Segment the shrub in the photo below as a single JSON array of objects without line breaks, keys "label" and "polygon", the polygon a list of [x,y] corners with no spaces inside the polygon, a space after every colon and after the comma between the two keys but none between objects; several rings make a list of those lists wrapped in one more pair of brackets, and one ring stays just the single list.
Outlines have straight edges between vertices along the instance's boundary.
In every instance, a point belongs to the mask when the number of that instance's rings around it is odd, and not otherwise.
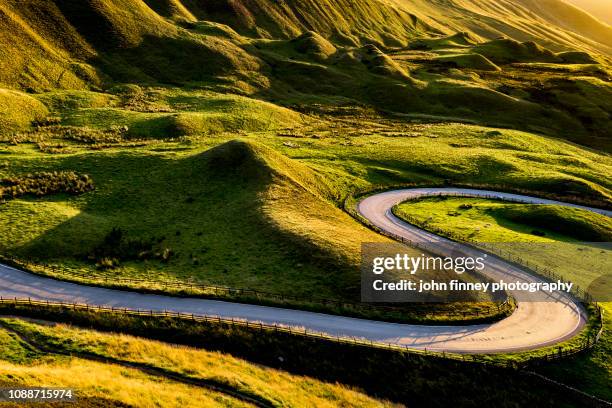
[{"label": "shrub", "polygon": [[104,269],[112,268],[118,265],[120,261],[135,260],[157,259],[163,262],[168,262],[174,254],[172,250],[168,248],[163,248],[159,250],[154,249],[155,239],[129,239],[121,228],[114,227],[104,238],[100,244],[94,249],[90,257],[95,260],[98,267]]},{"label": "shrub", "polygon": [[53,194],[62,193],[77,195],[93,190],[94,186],[93,180],[87,175],[80,175],[74,172],[65,171],[59,172],[42,172],[30,174],[23,176],[2,179],[0,182],[0,197],[7,198],[15,198],[26,195],[33,195],[39,197]]}]

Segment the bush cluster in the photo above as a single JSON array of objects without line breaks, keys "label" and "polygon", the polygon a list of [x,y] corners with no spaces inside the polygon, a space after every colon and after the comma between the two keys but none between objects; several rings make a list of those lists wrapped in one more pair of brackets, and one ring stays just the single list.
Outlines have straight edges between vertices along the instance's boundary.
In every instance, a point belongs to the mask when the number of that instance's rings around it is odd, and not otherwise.
[{"label": "bush cluster", "polygon": [[0,181],[0,198],[16,198],[21,196],[30,195],[39,197],[53,194],[62,193],[77,195],[90,191],[94,189],[94,181],[87,175],[80,175],[71,171],[56,171],[54,172],[41,172],[15,177],[5,178]]},{"label": "bush cluster", "polygon": [[114,227],[104,238],[102,241],[93,251],[90,258],[96,261],[96,265],[101,269],[110,269],[119,265],[120,261],[137,260],[157,259],[163,262],[169,261],[173,254],[172,250],[165,248],[158,250],[154,249],[155,240],[135,239],[129,239],[121,228]]},{"label": "bush cluster", "polygon": [[20,143],[37,143],[43,152],[52,140],[61,139],[68,141],[89,145],[93,147],[99,146],[112,145],[122,143],[128,139],[129,126],[123,125],[115,125],[105,129],[98,129],[85,126],[71,126],[61,125],[53,122],[37,123],[33,130],[14,133],[9,136],[0,139],[9,143],[16,145]]}]

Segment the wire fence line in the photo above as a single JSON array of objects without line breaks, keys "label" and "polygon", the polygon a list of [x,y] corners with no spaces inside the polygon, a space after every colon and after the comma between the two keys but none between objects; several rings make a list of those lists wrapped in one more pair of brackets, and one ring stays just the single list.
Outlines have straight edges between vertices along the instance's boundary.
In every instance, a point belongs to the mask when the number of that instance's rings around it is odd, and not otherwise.
[{"label": "wire fence line", "polygon": [[561,194],[518,187],[514,185],[480,183],[458,182],[451,180],[445,180],[442,182],[420,182],[393,184],[381,184],[373,185],[367,189],[355,188],[346,197],[344,201],[345,205],[353,200],[382,192],[394,190],[424,188],[453,188],[474,189],[484,191],[493,191],[535,197],[587,206],[594,208],[608,211],[612,211],[612,204],[608,201],[595,197],[589,198],[574,194]]},{"label": "wire fence line", "polygon": [[[212,315],[185,313],[163,310],[139,309],[54,301],[41,301],[28,298],[10,298],[0,297],[0,306],[23,306],[33,308],[42,307],[48,310],[53,307],[66,310],[89,312],[111,313],[135,317],[162,318],[172,318],[202,323],[221,324],[253,330],[264,331],[271,333],[281,333],[313,339],[324,340],[342,344],[400,351],[412,355],[426,356],[445,359],[479,363],[484,364],[519,369],[532,366],[543,362],[547,362],[570,356],[591,348],[596,344],[603,332],[603,323],[599,328],[596,334],[586,337],[576,345],[571,347],[559,347],[547,353],[529,356],[520,361],[514,360],[493,359],[489,356],[478,354],[455,353],[449,352],[414,348],[409,345],[370,340],[362,338],[333,335],[317,331],[274,323],[255,322],[244,319],[222,317],[218,315]],[[602,313],[600,308],[597,313]]]},{"label": "wire fence line", "polygon": [[[275,304],[294,305],[306,304],[316,306],[322,309],[336,308],[341,310],[375,314],[381,312],[398,315],[412,313],[416,313],[424,320],[428,320],[428,316],[435,317],[436,311],[427,314],[422,310],[412,310],[404,306],[374,305],[363,303],[336,300],[314,297],[307,298],[243,288],[236,288],[191,282],[139,279],[133,278],[124,278],[92,273],[80,273],[60,274],[61,269],[55,265],[49,265],[31,260],[26,260],[2,256],[0,260],[4,263],[41,275],[39,271],[28,266],[33,265],[46,271],[50,271],[51,275],[45,273],[41,276],[55,278],[67,279],[77,283],[91,284],[97,281],[107,287],[127,288],[136,290],[169,292],[173,291],[180,294],[195,295],[216,299],[270,302]],[[514,306],[507,297],[505,300],[500,303],[479,305],[479,308],[466,311],[447,309],[441,312],[445,317],[464,318],[475,318],[492,317],[510,312]]]}]

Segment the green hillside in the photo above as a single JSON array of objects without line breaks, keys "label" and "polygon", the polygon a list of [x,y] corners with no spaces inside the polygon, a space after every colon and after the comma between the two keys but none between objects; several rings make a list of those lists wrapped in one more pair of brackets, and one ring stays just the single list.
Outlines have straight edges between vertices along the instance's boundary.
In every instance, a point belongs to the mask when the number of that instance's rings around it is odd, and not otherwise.
[{"label": "green hillside", "polygon": [[[28,226],[5,241],[8,252],[29,258],[45,252],[44,261],[69,261],[71,271],[110,267],[118,275],[146,277],[151,269],[171,278],[196,277],[204,282],[263,288],[274,278],[281,292],[298,280],[297,294],[355,299],[357,292],[352,270],[358,262],[359,242],[379,239],[337,208],[351,190],[381,183],[454,180],[463,182],[508,183],[568,195],[577,192],[590,200],[607,200],[611,194],[608,179],[597,176],[608,171],[608,158],[537,136],[542,134],[610,152],[611,89],[606,56],[574,50],[561,53],[535,42],[490,36],[478,30],[455,32],[457,19],[440,19],[442,3],[392,5],[384,2],[316,3],[311,0],[279,3],[262,0],[239,2],[183,0],[88,0],[76,3],[63,0],[40,0],[24,6],[14,1],[0,0],[1,61],[16,61],[1,72],[0,134],[7,150],[5,176],[29,172],[66,170],[93,176],[97,191],[81,198],[38,203],[13,199],[1,217],[15,217]],[[133,255],[137,250],[115,252],[98,248],[113,228],[121,231],[125,240],[153,255],[147,264]],[[456,4],[443,8],[450,13],[473,13],[472,6]],[[384,136],[392,128],[409,129],[394,140]],[[162,263],[173,252],[175,266],[169,273]],[[519,129],[527,133],[490,131],[486,127]],[[222,171],[205,164],[220,159]],[[428,154],[433,145],[446,156]],[[525,19],[530,14],[515,8],[516,15]],[[414,17],[410,10],[437,18]],[[373,145],[387,147],[383,155]],[[545,170],[536,161],[549,161]],[[368,142],[351,140],[368,136]],[[479,163],[477,170],[466,163]]]},{"label": "green hillside", "polygon": [[485,0],[476,2],[468,0],[394,0],[391,2],[401,9],[412,10],[421,21],[446,34],[465,31],[469,32],[484,40],[489,40],[504,36],[521,42],[535,41],[556,51],[565,50],[571,48],[604,53],[610,56],[611,48],[612,28],[579,9],[568,4],[562,0]]},{"label": "green hillside", "polygon": [[[120,83],[172,84],[247,95],[279,104],[307,109],[334,94],[353,104],[367,104],[386,111],[474,121],[492,126],[515,127],[562,137],[608,151],[610,103],[609,64],[605,49],[593,47],[587,37],[568,43],[560,22],[553,32],[526,36],[515,31],[488,32],[472,27],[456,26],[477,11],[459,2],[452,7],[436,2],[426,5],[414,3],[389,4],[378,1],[341,4],[315,4],[313,0],[278,3],[268,1],[228,2],[113,0],[87,0],[77,4],[58,0],[38,0],[25,6],[6,0],[0,1],[0,52],[5,65],[0,71],[0,86],[34,93],[56,89],[86,89],[109,92]],[[150,112],[140,112],[127,122],[155,121],[158,132],[166,129],[208,126],[208,121],[197,115],[163,115],[157,108]],[[488,13],[487,21],[502,24],[514,21],[498,10],[514,11],[521,26],[530,15],[539,27],[548,27],[553,23],[535,15],[555,5],[522,6],[534,11],[499,6],[495,15],[485,1],[479,13]],[[592,38],[607,37],[605,27],[595,33],[580,34]],[[566,21],[575,18],[569,11],[555,19]],[[568,87],[581,90],[572,96],[564,95]],[[114,111],[105,112],[111,120],[121,120]],[[511,38],[495,38],[503,32]]]},{"label": "green hillside", "polygon": [[612,391],[609,386],[609,380],[612,375],[610,355],[612,336],[609,329],[612,304],[609,300],[610,280],[606,279],[612,266],[609,244],[600,245],[595,242],[609,243],[612,236],[612,222],[609,217],[580,209],[551,205],[537,205],[514,203],[478,198],[454,197],[431,197],[399,204],[395,209],[395,213],[426,229],[435,230],[461,241],[468,241],[480,244],[495,243],[494,248],[500,249],[533,268],[545,268],[551,270],[589,292],[597,299],[604,310],[605,329],[597,346],[591,351],[535,368],[540,372],[554,379],[607,400],[612,399]]},{"label": "green hillside", "polygon": [[566,0],[566,2],[574,5],[588,12],[595,17],[611,26],[612,22],[612,11],[605,2],[598,0]]},{"label": "green hillside", "polygon": [[[213,2],[202,0],[176,0],[176,3],[182,1],[183,6],[200,20],[208,20],[226,24],[245,35],[268,38],[292,38],[308,30],[314,31],[336,42],[353,46],[366,43],[397,45],[405,43],[406,39],[425,28],[409,11],[400,10],[381,1],[373,1],[359,0],[355,1],[303,0],[293,0],[281,3],[268,0],[250,0],[242,1],[221,0]],[[163,12],[168,8],[164,1],[147,0],[153,9]]]}]

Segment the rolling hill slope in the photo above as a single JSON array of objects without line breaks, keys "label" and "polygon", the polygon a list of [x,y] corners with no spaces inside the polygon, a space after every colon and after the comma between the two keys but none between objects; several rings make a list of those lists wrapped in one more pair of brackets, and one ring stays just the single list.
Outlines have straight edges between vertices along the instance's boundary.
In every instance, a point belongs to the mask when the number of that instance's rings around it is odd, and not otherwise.
[{"label": "rolling hill slope", "polygon": [[389,0],[399,8],[412,11],[423,22],[447,34],[466,31],[478,36],[482,39],[494,39],[500,36],[504,36],[520,41],[535,41],[556,51],[575,49],[598,52],[610,55],[612,51],[612,28],[583,11],[560,0],[481,0],[477,1],[467,0]]},{"label": "rolling hill slope", "polygon": [[217,1],[187,0],[87,0],[80,2],[61,0],[38,0],[25,3],[12,0],[0,0],[0,83],[7,87],[40,89],[100,86],[110,79],[175,81],[177,77],[199,80],[226,73],[261,71],[261,60],[244,50],[242,40],[184,29],[199,19],[227,25],[245,36],[257,38],[290,39],[311,30],[339,45],[354,46],[373,44],[383,47],[406,46],[413,38],[468,32],[472,37],[481,41],[493,39],[503,35],[518,41],[534,41],[555,51],[576,50],[612,54],[612,28],[573,6],[558,0],[535,1],[483,0],[477,3],[463,0],[443,1],[406,0],[333,2],[326,0],[295,0],[279,3],[268,0]]},{"label": "rolling hill slope", "polygon": [[537,41],[557,51],[573,48],[602,52],[608,54],[612,52],[612,28],[579,8],[560,0],[480,0],[386,0],[364,1],[292,0],[280,3],[267,0],[220,0],[212,2],[199,0],[146,0],[148,4],[162,15],[187,20],[194,18],[224,23],[246,35],[270,38],[290,38],[308,30],[314,31],[337,42],[353,45],[372,44],[394,46],[403,44],[408,40],[418,34],[452,33],[466,31],[489,40],[504,35],[519,41]]},{"label": "rolling hill slope", "polygon": [[[606,139],[610,108],[604,103],[610,92],[609,70],[596,54],[612,55],[612,29],[581,10],[558,0],[535,1],[483,0],[476,2],[461,0],[374,0],[370,1],[290,0],[281,3],[269,0],[85,0],[78,2],[63,0],[34,0],[24,5],[16,0],[0,0],[0,87],[35,93],[55,89],[109,90],[122,83],[204,86],[219,91],[245,94],[283,105],[303,104],[303,94],[326,99],[330,95],[392,111],[459,118],[495,126],[519,127],[583,141],[588,135]],[[558,81],[559,72],[576,70],[575,78],[594,77],[579,83]],[[565,89],[580,89],[578,109],[568,106]],[[606,140],[590,140],[584,144],[606,147]],[[517,63],[529,64],[517,75],[511,73]],[[533,70],[549,70],[543,75],[532,75]],[[401,51],[412,53],[402,60]],[[572,51],[561,56],[558,51]],[[556,65],[542,68],[543,63]],[[417,53],[427,49],[431,54]],[[455,67],[468,72],[456,72]]]},{"label": "rolling hill slope", "polygon": [[223,72],[258,69],[257,59],[249,55],[233,43],[222,38],[212,37],[206,39],[196,36],[167,20],[148,7],[142,0],[87,0],[80,2],[61,0],[38,0],[24,5],[20,2],[11,0],[0,0],[0,86],[35,89],[98,87],[110,79],[151,80],[171,81],[179,77],[199,79]]},{"label": "rolling hill slope", "polygon": [[588,12],[595,17],[608,24],[608,25],[612,24],[612,10],[609,6],[605,1],[595,0],[565,0],[566,2],[574,5]]},{"label": "rolling hill slope", "polygon": [[[264,0],[223,0],[217,1],[195,0],[172,0],[173,4],[181,1],[183,6],[201,20],[209,20],[226,24],[246,35],[270,38],[292,38],[308,30],[312,30],[341,43],[352,45],[368,43],[400,45],[416,33],[424,31],[424,27],[409,10],[404,11],[380,1],[356,0],[294,0],[283,2]],[[147,0],[148,4],[157,11],[162,11],[170,0]]]}]

